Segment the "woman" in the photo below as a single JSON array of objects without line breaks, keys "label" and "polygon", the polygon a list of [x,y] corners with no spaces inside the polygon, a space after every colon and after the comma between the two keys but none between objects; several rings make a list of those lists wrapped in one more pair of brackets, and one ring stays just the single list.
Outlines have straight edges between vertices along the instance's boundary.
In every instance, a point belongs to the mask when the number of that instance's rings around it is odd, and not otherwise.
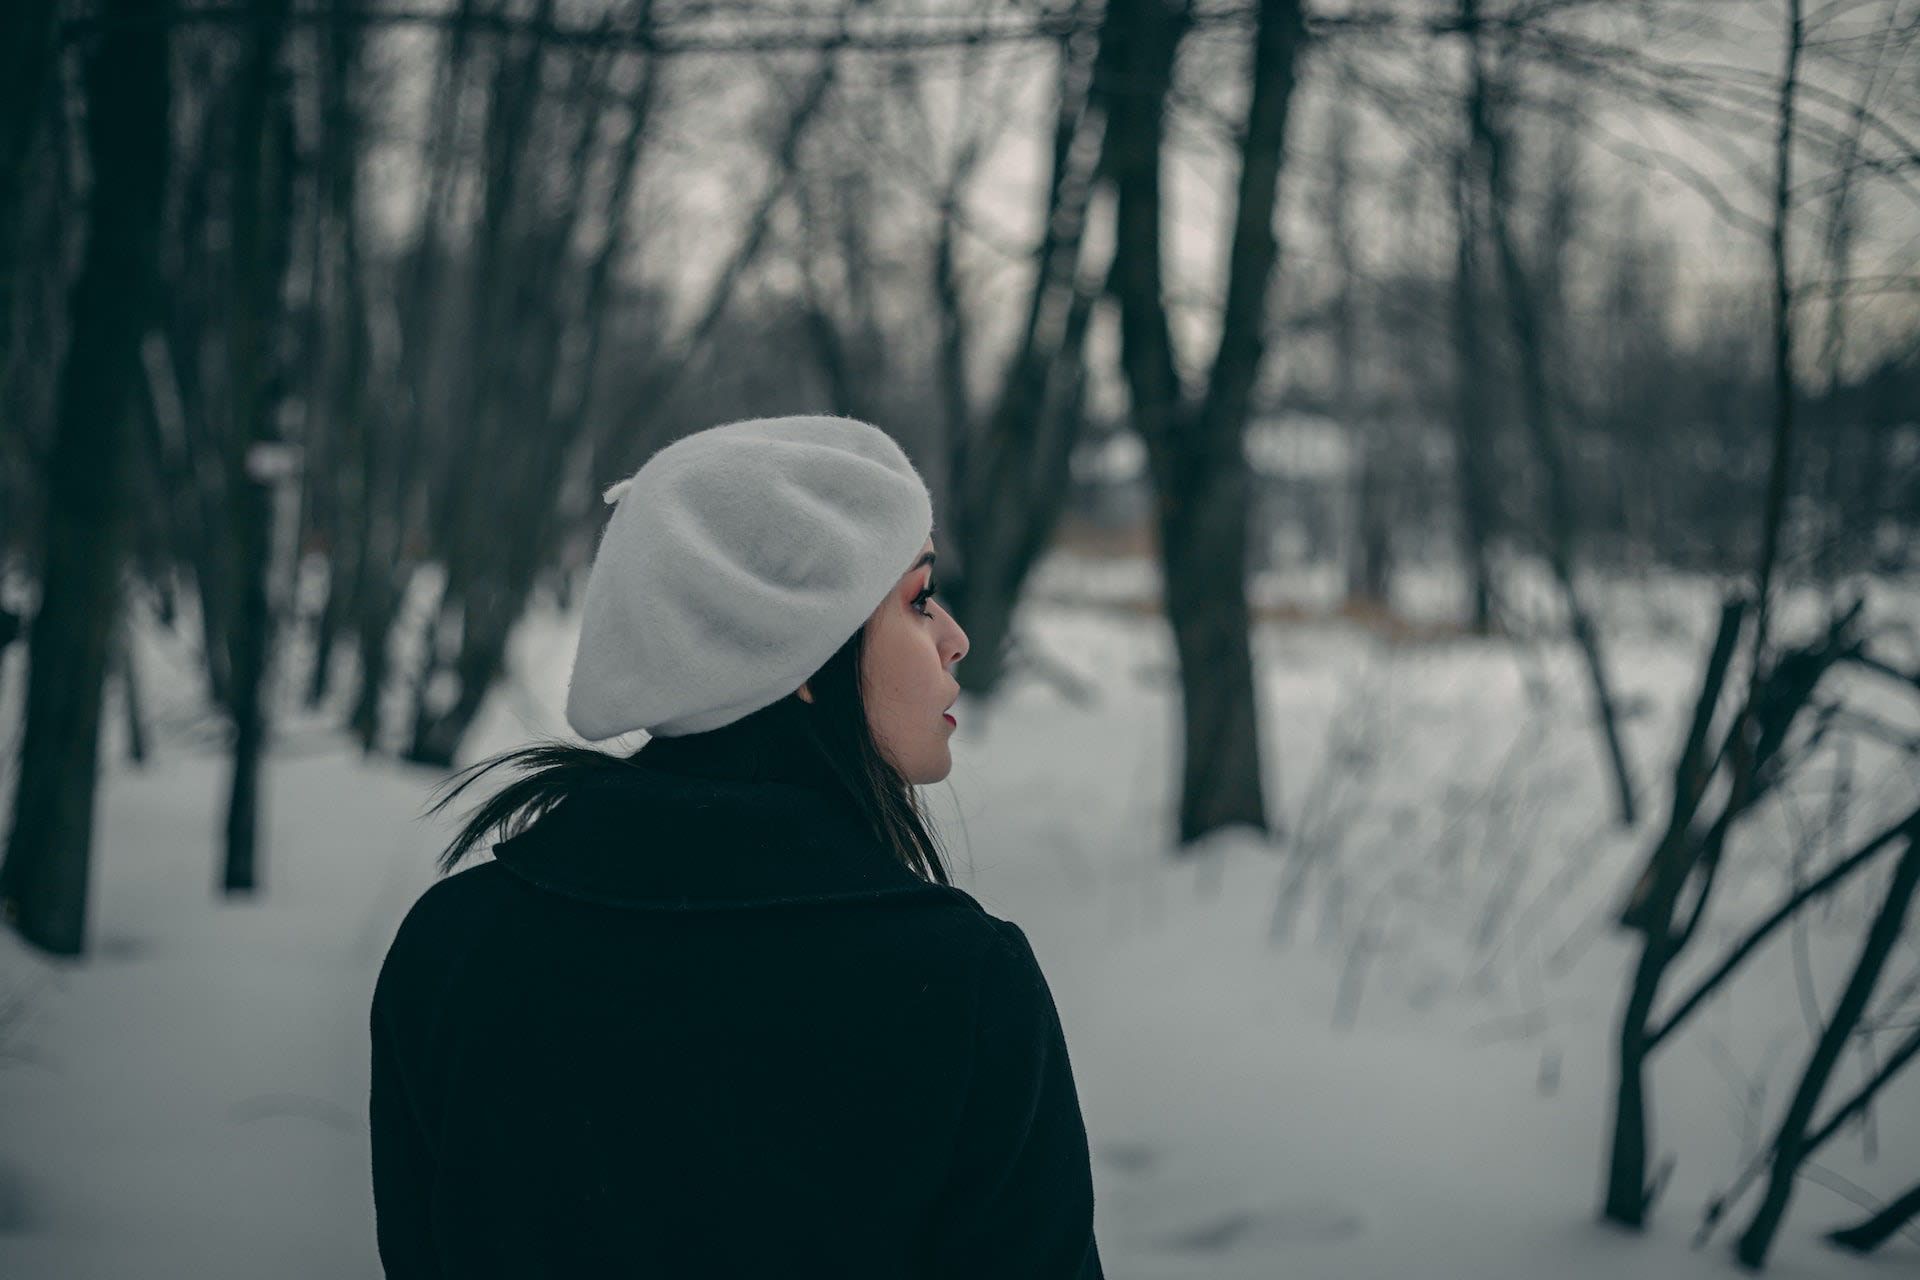
[{"label": "woman", "polygon": [[447,870],[496,831],[495,858],[445,879],[420,897],[391,946],[373,999],[371,1121],[379,1251],[389,1276],[1100,1277],[1086,1137],[1058,1016],[1024,934],[953,887],[912,787],[945,778],[965,633],[934,597],[931,507],[923,481],[884,432],[848,419],[783,417],[697,432],[663,450],[607,498],[617,503],[590,572],[566,715],[592,741],[646,729],[653,736],[631,756],[558,745],[529,748],[478,766],[439,805],[502,763],[524,771],[473,813],[442,859]]}]

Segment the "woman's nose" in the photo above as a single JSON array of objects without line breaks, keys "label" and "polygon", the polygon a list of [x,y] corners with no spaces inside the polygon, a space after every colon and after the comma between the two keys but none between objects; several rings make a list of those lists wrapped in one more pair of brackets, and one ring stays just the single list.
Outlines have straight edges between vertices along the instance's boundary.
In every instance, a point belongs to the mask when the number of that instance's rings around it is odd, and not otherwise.
[{"label": "woman's nose", "polygon": [[970,643],[966,633],[959,623],[948,615],[952,625],[952,635],[948,638],[947,649],[948,654],[947,663],[949,667],[964,659],[970,648]]}]

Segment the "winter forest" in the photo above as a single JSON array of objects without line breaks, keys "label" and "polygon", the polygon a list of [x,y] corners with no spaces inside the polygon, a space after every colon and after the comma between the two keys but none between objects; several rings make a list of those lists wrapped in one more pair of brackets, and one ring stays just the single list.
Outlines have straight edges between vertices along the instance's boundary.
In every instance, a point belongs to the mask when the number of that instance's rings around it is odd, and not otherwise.
[{"label": "winter forest", "polygon": [[1092,1144],[1100,1247],[1111,1277],[1872,1277],[1920,1264],[1920,310],[1920,1],[1879,0],[7,0],[0,12],[0,1270],[12,1278],[377,1276],[367,1169],[367,1003],[383,951],[452,827],[425,811],[455,768],[566,729],[561,706],[605,489],[682,434],[753,414],[845,413],[893,432],[934,491],[943,599],[971,636],[951,779],[926,797],[968,891],[1030,935],[1065,1024]]}]

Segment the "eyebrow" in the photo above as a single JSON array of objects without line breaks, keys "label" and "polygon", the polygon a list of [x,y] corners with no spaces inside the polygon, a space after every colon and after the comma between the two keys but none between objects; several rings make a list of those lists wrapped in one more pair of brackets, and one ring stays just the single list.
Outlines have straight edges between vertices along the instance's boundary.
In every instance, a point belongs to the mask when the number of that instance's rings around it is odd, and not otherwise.
[{"label": "eyebrow", "polygon": [[916,571],[922,567],[928,566],[934,563],[937,557],[936,552],[928,552],[917,561],[908,572],[911,573]]}]

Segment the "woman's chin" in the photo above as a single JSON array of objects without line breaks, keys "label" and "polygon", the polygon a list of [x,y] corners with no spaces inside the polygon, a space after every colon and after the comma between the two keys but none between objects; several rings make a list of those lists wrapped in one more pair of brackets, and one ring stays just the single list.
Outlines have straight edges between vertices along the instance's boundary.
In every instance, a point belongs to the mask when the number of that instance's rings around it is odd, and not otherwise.
[{"label": "woman's chin", "polygon": [[928,758],[918,762],[916,768],[906,774],[910,784],[918,786],[932,785],[943,781],[949,776],[952,766],[951,755],[943,742],[937,750],[928,753]]}]

